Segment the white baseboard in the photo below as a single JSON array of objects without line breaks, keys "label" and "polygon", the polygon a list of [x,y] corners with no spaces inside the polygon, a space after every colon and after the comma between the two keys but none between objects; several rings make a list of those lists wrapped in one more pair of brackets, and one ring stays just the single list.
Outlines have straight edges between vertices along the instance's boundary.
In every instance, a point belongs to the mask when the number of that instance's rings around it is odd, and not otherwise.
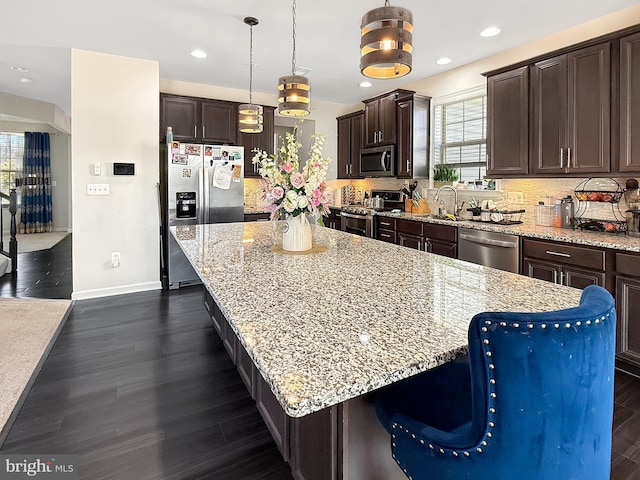
[{"label": "white baseboard", "polygon": [[141,283],[107,288],[78,291],[74,291],[71,296],[71,300],[81,300],[104,297],[155,290],[159,290],[163,287],[160,281],[156,281],[154,282]]},{"label": "white baseboard", "polygon": [[72,231],[72,229],[67,227],[60,227],[58,228],[54,228],[54,231],[57,232],[64,232],[71,233]]}]

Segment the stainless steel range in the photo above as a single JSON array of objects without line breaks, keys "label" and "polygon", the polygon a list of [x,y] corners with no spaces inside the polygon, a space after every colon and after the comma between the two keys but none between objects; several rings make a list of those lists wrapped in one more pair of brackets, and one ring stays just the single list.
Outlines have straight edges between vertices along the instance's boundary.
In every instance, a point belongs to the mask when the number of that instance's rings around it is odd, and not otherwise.
[{"label": "stainless steel range", "polygon": [[356,204],[343,206],[340,214],[342,218],[341,225],[341,230],[351,233],[372,238],[375,237],[375,226],[374,217],[378,211],[390,211],[394,209],[398,209],[403,210],[404,205],[402,191],[371,190],[371,204],[366,206],[362,204]]}]

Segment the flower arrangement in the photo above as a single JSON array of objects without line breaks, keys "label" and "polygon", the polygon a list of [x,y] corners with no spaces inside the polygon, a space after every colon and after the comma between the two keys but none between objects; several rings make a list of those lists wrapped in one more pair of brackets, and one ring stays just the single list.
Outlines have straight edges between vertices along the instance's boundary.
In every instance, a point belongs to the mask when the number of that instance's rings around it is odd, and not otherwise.
[{"label": "flower arrangement", "polygon": [[287,132],[284,139],[280,138],[281,144],[275,156],[259,149],[255,149],[256,154],[251,163],[259,165],[259,172],[262,177],[261,184],[271,215],[271,220],[278,220],[282,213],[295,217],[307,213],[318,215],[318,222],[322,223],[322,216],[326,216],[329,212],[328,204],[332,199],[326,189],[325,179],[331,158],[322,158],[322,148],[326,135],[313,135],[308,160],[301,172],[298,152],[303,145],[297,140],[297,124],[291,132]]}]

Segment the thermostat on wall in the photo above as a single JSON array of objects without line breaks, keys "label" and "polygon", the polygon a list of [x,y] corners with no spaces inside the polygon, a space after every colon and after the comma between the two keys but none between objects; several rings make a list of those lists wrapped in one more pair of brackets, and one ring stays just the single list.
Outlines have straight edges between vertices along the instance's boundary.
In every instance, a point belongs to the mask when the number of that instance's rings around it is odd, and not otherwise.
[{"label": "thermostat on wall", "polygon": [[135,175],[135,163],[113,163],[113,175]]}]

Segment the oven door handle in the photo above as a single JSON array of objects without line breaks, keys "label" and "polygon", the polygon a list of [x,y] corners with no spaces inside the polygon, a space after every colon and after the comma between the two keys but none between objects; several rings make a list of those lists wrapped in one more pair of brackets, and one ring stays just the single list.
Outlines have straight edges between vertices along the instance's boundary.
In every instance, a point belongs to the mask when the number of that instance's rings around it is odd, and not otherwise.
[{"label": "oven door handle", "polygon": [[340,212],[340,216],[348,218],[361,219],[365,219],[368,217],[364,215],[352,214],[344,212]]}]

